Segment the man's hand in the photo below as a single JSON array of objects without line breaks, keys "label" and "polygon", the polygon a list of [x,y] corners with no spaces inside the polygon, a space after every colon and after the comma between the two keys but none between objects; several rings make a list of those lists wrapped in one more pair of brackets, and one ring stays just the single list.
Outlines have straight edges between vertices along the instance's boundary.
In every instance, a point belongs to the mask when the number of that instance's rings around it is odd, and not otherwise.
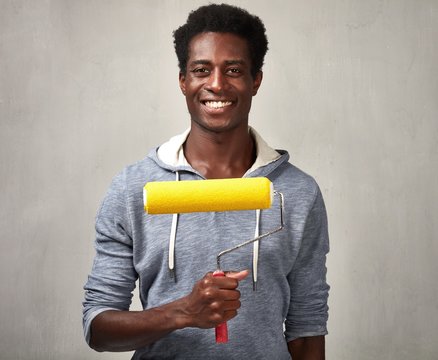
[{"label": "man's hand", "polygon": [[91,329],[91,347],[98,351],[129,351],[138,349],[154,342],[171,332],[186,327],[211,328],[236,316],[237,310],[240,306],[240,292],[236,289],[240,280],[244,279],[248,274],[248,270],[234,273],[226,273],[226,277],[213,277],[212,273],[207,274],[195,284],[190,294],[169,304],[141,311],[119,311],[111,310],[105,311],[96,316],[92,322]]},{"label": "man's hand", "polygon": [[212,273],[208,273],[200,280],[195,284],[190,294],[183,299],[184,306],[183,312],[187,320],[186,326],[202,328],[212,328],[235,317],[241,305],[240,300],[240,293],[237,289],[239,282],[248,276],[248,270],[237,272],[227,272],[225,277],[214,277]]}]

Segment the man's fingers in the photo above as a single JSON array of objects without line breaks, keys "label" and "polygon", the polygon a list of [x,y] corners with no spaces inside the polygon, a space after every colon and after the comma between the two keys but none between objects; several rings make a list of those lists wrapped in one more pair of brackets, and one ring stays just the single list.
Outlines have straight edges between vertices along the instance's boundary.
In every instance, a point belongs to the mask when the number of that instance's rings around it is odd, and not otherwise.
[{"label": "man's fingers", "polygon": [[240,299],[240,291],[236,290],[226,290],[222,289],[219,294],[221,299],[227,301],[237,300]]},{"label": "man's fingers", "polygon": [[243,280],[244,279],[248,276],[249,272],[248,270],[245,270],[237,272],[235,271],[231,271],[225,272],[226,277],[228,277],[236,279],[239,281]]}]

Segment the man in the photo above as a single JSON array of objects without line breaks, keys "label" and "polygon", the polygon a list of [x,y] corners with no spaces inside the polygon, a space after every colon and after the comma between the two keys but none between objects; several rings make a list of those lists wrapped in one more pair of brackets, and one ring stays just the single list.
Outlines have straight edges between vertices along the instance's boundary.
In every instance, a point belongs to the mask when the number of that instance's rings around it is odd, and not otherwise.
[{"label": "man", "polygon": [[[314,180],[289,163],[287,152],[271,149],[247,123],[251,102],[262,82],[262,64],[268,45],[263,22],[241,9],[227,5],[207,5],[189,14],[187,23],[174,32],[174,40],[180,68],[179,83],[186,100],[191,119],[190,129],[154,150],[143,160],[127,168],[115,178],[99,211],[96,222],[96,256],[91,274],[85,287],[84,318],[85,336],[91,347],[99,351],[136,351],[133,359],[291,359],[323,359],[326,329],[328,286],[326,282],[325,260],[328,249],[326,214],[320,190]],[[228,273],[226,277],[213,277],[216,256],[219,252],[254,237],[254,232],[264,233],[279,225],[279,210],[274,206],[269,210],[169,215],[148,215],[144,213],[142,191],[144,184],[151,181],[251,177],[266,176],[285,197],[285,229],[253,246],[248,246],[223,258],[223,265],[240,271]],[[213,327],[228,320],[230,341],[225,344],[215,344]],[[128,311],[137,278],[144,311]],[[248,277],[250,264],[256,291]]]}]

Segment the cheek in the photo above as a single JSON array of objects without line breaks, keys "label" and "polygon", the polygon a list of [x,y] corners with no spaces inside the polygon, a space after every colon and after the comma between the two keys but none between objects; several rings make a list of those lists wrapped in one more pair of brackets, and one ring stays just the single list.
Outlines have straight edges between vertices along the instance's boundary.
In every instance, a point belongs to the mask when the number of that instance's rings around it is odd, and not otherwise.
[{"label": "cheek", "polygon": [[187,108],[190,114],[200,113],[200,105],[195,96],[192,96],[188,95],[190,96],[186,96],[186,102]]}]

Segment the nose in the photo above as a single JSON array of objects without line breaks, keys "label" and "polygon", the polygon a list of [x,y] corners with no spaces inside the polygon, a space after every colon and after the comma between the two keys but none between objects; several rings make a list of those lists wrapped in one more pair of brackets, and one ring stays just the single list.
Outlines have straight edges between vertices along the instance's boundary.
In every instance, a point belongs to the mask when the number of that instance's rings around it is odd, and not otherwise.
[{"label": "nose", "polygon": [[210,75],[207,80],[205,87],[208,90],[215,93],[221,93],[226,85],[226,80],[224,74],[218,69],[214,69],[210,74]]}]

